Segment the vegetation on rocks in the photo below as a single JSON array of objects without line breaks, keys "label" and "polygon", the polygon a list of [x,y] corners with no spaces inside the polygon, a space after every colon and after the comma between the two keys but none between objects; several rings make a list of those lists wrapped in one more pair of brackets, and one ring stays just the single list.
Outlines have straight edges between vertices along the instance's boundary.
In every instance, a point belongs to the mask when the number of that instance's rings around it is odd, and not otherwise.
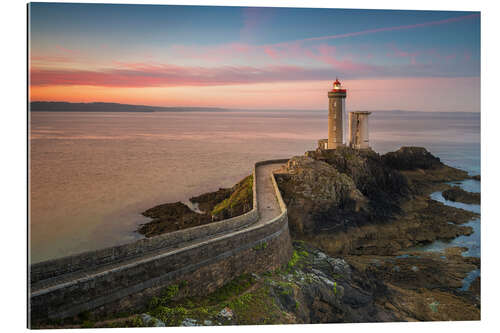
[{"label": "vegetation on rocks", "polygon": [[[159,323],[169,326],[186,326],[397,321],[436,320],[480,320],[480,279],[476,277],[468,289],[463,288],[464,280],[471,271],[480,269],[480,258],[461,256],[465,248],[449,248],[443,253],[411,250],[415,246],[472,234],[473,228],[463,225],[479,214],[444,205],[429,198],[431,192],[450,188],[447,182],[471,178],[463,171],[447,166],[422,147],[404,147],[397,151],[381,155],[369,150],[339,149],[332,151],[315,151],[291,158],[276,177],[288,211],[289,227],[294,239],[294,251],[288,263],[278,270],[238,276],[211,294],[189,297],[183,296],[188,285],[181,283],[166,288],[161,296],[152,298],[143,313],[97,321],[85,315],[72,323],[73,327],[104,327],[155,326]],[[253,204],[253,180],[250,175],[231,188],[205,194],[192,199],[205,214],[198,214],[178,203],[157,206],[143,213],[153,219],[146,235],[167,232],[179,217],[183,227],[239,215],[251,209]],[[452,188],[442,193],[447,199],[466,202],[475,194]],[[255,251],[265,250],[266,242],[253,246]],[[192,223],[194,214],[200,219]]]},{"label": "vegetation on rocks", "polygon": [[154,320],[144,321],[145,315],[134,315],[125,319],[110,319],[90,323],[94,327],[154,326],[156,319],[167,326],[247,325],[268,324],[403,321],[428,320],[476,320],[480,318],[479,291],[472,288],[467,291],[460,291],[462,280],[470,270],[478,268],[480,259],[460,256],[461,248],[448,251],[446,256],[437,253],[413,252],[391,256],[369,255],[358,256],[332,257],[324,252],[298,240],[294,245],[294,253],[289,263],[280,269],[257,274],[247,274],[239,276],[209,295],[193,297],[179,297],[186,285],[177,285],[166,288],[160,302],[152,300],[145,314]]},{"label": "vegetation on rocks", "polygon": [[212,209],[211,214],[213,220],[221,220],[240,215],[252,209],[253,205],[253,174],[245,178],[237,184],[232,188],[230,196],[219,203]]},{"label": "vegetation on rocks", "polygon": [[230,189],[226,189],[222,188],[216,191],[203,194],[189,199],[192,203],[197,205],[201,213],[194,211],[184,203],[179,202],[162,204],[149,209],[142,213],[144,216],[152,218],[153,220],[144,224],[139,227],[138,232],[148,237],[150,237],[174,231],[193,227],[236,216],[243,214],[251,210],[253,206],[253,176],[251,175],[246,177]]}]

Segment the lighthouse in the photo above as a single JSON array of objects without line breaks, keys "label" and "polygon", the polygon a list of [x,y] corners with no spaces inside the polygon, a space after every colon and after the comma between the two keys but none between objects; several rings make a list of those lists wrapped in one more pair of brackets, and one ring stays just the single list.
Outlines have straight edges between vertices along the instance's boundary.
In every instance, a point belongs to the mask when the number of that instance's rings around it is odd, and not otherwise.
[{"label": "lighthouse", "polygon": [[327,149],[335,149],[341,146],[345,146],[346,140],[346,114],[345,101],[347,93],[337,78],[333,85],[333,89],[328,92],[329,105],[328,122],[328,136]]},{"label": "lighthouse", "polygon": [[347,94],[346,89],[343,88],[337,77],[333,85],[333,89],[328,92],[329,105],[328,120],[328,139],[322,139],[318,140],[318,149],[322,150],[335,149],[348,146],[355,149],[370,149],[369,142],[369,137],[368,116],[372,113],[365,111],[355,111],[349,113],[349,119],[347,119],[346,105],[345,102]]}]

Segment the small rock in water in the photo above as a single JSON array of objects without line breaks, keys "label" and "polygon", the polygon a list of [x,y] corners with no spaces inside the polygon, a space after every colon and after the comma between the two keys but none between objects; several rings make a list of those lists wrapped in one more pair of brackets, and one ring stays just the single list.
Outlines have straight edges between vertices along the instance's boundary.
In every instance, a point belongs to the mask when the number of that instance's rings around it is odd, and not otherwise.
[{"label": "small rock in water", "polygon": [[204,320],[204,325],[207,326],[212,326],[213,324],[214,323],[210,320]]},{"label": "small rock in water", "polygon": [[230,308],[226,307],[220,311],[218,315],[218,316],[228,320],[232,320],[233,316],[233,312]]}]

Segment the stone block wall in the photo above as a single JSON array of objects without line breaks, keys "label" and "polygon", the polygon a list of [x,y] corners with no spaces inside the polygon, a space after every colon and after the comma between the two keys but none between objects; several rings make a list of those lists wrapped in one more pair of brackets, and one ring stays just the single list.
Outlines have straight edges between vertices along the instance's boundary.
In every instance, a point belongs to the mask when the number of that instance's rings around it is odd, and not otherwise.
[{"label": "stone block wall", "polygon": [[116,263],[142,256],[155,251],[177,246],[200,239],[226,232],[237,230],[250,225],[258,220],[258,206],[256,192],[255,166],[254,165],[253,190],[253,209],[245,214],[228,219],[208,224],[169,233],[150,238],[145,238],[131,243],[83,253],[37,263],[30,266],[30,280],[32,284],[42,280],[56,278],[61,275],[83,271],[112,263]]},{"label": "stone block wall", "polygon": [[[256,174],[254,168],[254,210],[237,218],[218,222],[227,227],[231,232],[207,239],[200,237],[198,242],[189,242],[163,252],[151,253],[95,273],[85,275],[81,278],[30,293],[30,318],[35,321],[47,318],[61,318],[73,316],[88,310],[103,314],[111,314],[125,308],[129,310],[144,307],[151,296],[158,295],[165,287],[183,281],[187,282],[187,296],[202,295],[209,293],[241,274],[253,272],[261,272],[277,268],[287,263],[292,253],[292,246],[288,226],[287,210],[274,177],[272,182],[281,211],[280,215],[271,220],[256,224],[258,217],[254,217],[252,212],[257,210],[256,186],[255,182]],[[288,160],[258,162],[256,166],[272,163],[283,163]],[[243,220],[248,227],[240,227]],[[70,265],[67,271],[74,269]],[[233,223],[240,226],[236,229]],[[267,246],[259,246],[265,242]],[[102,257],[99,252],[98,260]],[[197,234],[198,230],[190,236]]]}]

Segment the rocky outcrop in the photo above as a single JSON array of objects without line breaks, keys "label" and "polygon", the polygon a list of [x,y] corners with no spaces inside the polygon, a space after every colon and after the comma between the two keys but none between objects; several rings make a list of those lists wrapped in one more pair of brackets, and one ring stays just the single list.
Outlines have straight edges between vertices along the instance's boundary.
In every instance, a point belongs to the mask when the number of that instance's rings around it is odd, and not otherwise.
[{"label": "rocky outcrop", "polygon": [[466,191],[461,188],[457,186],[453,186],[453,187],[442,192],[443,197],[447,200],[469,204],[480,204],[480,197],[481,199],[480,193],[474,193]]},{"label": "rocky outcrop", "polygon": [[[152,299],[146,313],[141,315],[155,318],[168,326],[244,325],[267,324],[353,323],[366,322],[447,320],[480,320],[480,307],[478,295],[479,280],[474,281],[469,291],[461,291],[462,281],[469,271],[480,267],[479,259],[460,256],[461,248],[452,248],[444,255],[437,253],[415,252],[392,256],[371,255],[361,256],[332,257],[319,249],[299,241],[294,243],[294,253],[290,261],[281,269],[258,274],[248,274],[240,276],[207,296],[192,298],[178,297],[186,287],[172,288],[161,297]],[[93,327],[126,327],[128,323],[117,319],[93,323]],[[143,321],[142,326],[153,326],[151,321]],[[78,322],[71,327],[79,327]]]},{"label": "rocky outcrop", "polygon": [[170,232],[193,227],[241,215],[251,210],[253,206],[253,176],[251,175],[246,177],[231,188],[221,188],[216,191],[207,193],[191,198],[190,202],[198,206],[199,211],[194,211],[184,203],[180,202],[162,204],[149,209],[141,214],[154,220],[141,225],[137,231],[147,237],[151,237]]},{"label": "rocky outcrop", "polygon": [[251,210],[253,206],[253,176],[251,175],[245,178],[231,188],[230,191],[229,196],[215,205],[210,211],[212,218],[212,220],[217,221],[230,218],[236,216],[241,215]]},{"label": "rocky outcrop", "polygon": [[405,212],[389,221],[381,223],[370,223],[361,225],[354,223],[345,229],[308,235],[298,235],[297,237],[326,251],[331,255],[395,255],[398,251],[415,246],[428,244],[439,239],[444,240],[449,240],[462,235],[470,235],[473,231],[471,227],[462,225],[478,215],[477,214],[445,205],[433,200],[423,197],[409,201],[404,208]]},{"label": "rocky outcrop", "polygon": [[319,215],[336,215],[335,221],[339,224],[350,214],[366,210],[367,199],[357,188],[353,180],[345,174],[338,171],[325,162],[316,160],[306,156],[298,156],[290,159],[283,173],[277,174],[278,183],[289,212],[289,226],[292,233],[309,234],[319,230],[321,226],[316,223]]},{"label": "rocky outcrop", "polygon": [[434,156],[423,147],[401,147],[398,151],[386,153],[382,158],[385,164],[390,167],[394,169],[400,170],[433,169],[441,167],[444,165],[439,158]]},{"label": "rocky outcrop", "polygon": [[382,157],[371,149],[366,149],[360,150],[345,147],[334,150],[318,150],[314,152],[309,152],[306,154],[318,160],[322,160],[329,164],[329,165],[352,179],[361,193],[369,199],[370,213],[370,218],[375,216],[379,219],[384,216],[390,216],[399,210],[399,205],[402,200],[409,197],[411,190],[409,186],[408,181],[399,171],[386,165]]},{"label": "rocky outcrop", "polygon": [[207,214],[200,214],[193,211],[186,205],[180,202],[170,203],[159,205],[149,209],[142,213],[144,216],[152,218],[153,220],[140,226],[138,232],[148,237],[150,237],[165,233],[192,227],[209,223],[211,222],[211,217]]},{"label": "rocky outcrop", "polygon": [[[407,147],[382,156],[370,150],[357,150],[346,148],[308,152],[306,156],[294,157],[277,177],[279,185],[288,208],[290,228],[293,235],[297,238],[305,240],[327,251],[332,255],[343,254],[392,254],[402,249],[416,245],[428,243],[440,239],[451,239],[460,235],[470,234],[473,229],[461,225],[477,215],[467,211],[446,206],[427,197],[430,192],[446,185],[445,181],[469,178],[465,172],[446,166],[424,149]],[[392,166],[404,166],[407,170],[396,169]],[[416,167],[427,167],[426,171]]]},{"label": "rocky outcrop", "polygon": [[190,201],[195,204],[197,204],[199,209],[204,212],[211,212],[214,207],[219,203],[228,198],[232,194],[231,188],[219,188],[219,190],[202,194],[201,195],[190,198]]}]

